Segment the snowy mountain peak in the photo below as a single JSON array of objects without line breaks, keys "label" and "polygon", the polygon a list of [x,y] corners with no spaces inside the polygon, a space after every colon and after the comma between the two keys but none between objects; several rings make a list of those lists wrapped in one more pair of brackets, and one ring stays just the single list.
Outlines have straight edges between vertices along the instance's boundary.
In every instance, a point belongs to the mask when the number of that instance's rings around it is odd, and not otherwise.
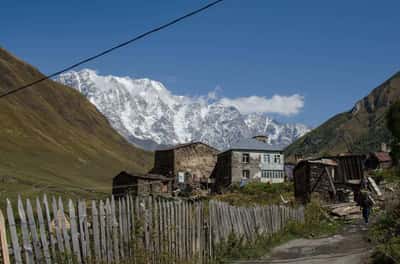
[{"label": "snowy mountain peak", "polygon": [[307,126],[300,124],[282,124],[263,114],[243,114],[236,108],[232,106],[227,106],[215,100],[210,101],[202,97],[196,98],[174,95],[160,82],[149,79],[135,79],[128,77],[104,76],[98,75],[96,71],[86,69],[79,71],[71,71],[58,76],[58,81],[79,91],[91,101],[106,117],[114,128],[129,141],[148,149],[153,149],[163,145],[170,145],[194,141],[202,141],[223,150],[242,138],[246,138],[261,134],[267,135],[271,144],[280,144],[287,145],[310,130]]}]

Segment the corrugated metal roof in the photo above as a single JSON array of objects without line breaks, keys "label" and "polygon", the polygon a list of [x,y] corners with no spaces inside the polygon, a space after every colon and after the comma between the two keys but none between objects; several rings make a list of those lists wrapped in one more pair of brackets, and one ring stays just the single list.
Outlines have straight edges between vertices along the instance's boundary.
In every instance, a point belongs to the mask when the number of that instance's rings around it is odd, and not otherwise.
[{"label": "corrugated metal roof", "polygon": [[282,151],[286,147],[283,145],[274,145],[262,142],[258,140],[251,138],[247,139],[243,139],[233,144],[230,148],[225,150],[225,151],[230,150],[250,150],[269,151]]},{"label": "corrugated metal roof", "polygon": [[375,152],[373,153],[380,162],[386,162],[391,161],[391,157],[390,157],[389,153],[385,152]]}]

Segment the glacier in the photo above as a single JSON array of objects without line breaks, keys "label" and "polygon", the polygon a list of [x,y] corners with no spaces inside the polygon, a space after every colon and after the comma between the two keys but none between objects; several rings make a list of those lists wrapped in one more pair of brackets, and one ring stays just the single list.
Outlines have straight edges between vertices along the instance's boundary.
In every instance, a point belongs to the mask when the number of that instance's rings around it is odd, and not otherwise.
[{"label": "glacier", "polygon": [[56,81],[75,89],[84,95],[108,120],[112,127],[130,142],[145,149],[150,150],[182,143],[197,141],[201,141],[221,150],[228,148],[232,144],[243,138],[247,138],[257,135],[267,135],[270,144],[288,145],[296,139],[310,131],[310,127],[303,124],[289,124],[281,123],[263,113],[242,114],[236,107],[223,105],[216,100],[211,100],[206,97],[193,97],[174,95],[160,82],[144,78],[136,79],[129,77],[105,76],[99,75],[96,71],[89,69],[85,69],[78,71],[70,71],[57,76]]}]

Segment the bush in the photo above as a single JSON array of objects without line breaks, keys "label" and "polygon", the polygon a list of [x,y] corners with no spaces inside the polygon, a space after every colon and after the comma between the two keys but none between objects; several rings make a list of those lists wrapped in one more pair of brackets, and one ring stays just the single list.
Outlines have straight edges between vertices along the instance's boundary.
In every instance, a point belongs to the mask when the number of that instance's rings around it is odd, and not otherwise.
[{"label": "bush", "polygon": [[266,205],[267,204],[276,204],[282,202],[280,196],[281,195],[287,200],[293,200],[294,196],[294,188],[293,183],[277,183],[273,184],[256,182],[248,182],[245,186],[241,187],[237,184],[232,185],[225,194],[219,195],[215,197],[220,200],[228,203],[232,205],[241,206],[246,206],[258,204]]},{"label": "bush", "polygon": [[369,236],[372,241],[376,244],[376,248],[373,255],[373,259],[374,263],[396,263],[400,262],[400,204],[397,198],[396,200],[396,204],[391,206],[387,206],[384,213],[372,227],[369,232]]}]

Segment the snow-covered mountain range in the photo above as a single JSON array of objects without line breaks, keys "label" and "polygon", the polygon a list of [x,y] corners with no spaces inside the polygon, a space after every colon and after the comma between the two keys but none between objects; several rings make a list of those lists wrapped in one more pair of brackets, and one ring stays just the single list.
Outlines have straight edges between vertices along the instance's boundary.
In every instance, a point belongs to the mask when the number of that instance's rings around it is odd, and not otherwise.
[{"label": "snow-covered mountain range", "polygon": [[106,117],[114,128],[129,141],[146,149],[152,150],[161,146],[171,145],[194,141],[201,141],[209,144],[219,149],[224,149],[242,138],[246,138],[260,134],[269,136],[269,143],[287,145],[310,130],[310,128],[302,124],[282,124],[264,114],[253,113],[249,114],[243,114],[236,107],[223,105],[218,100],[205,97],[192,97],[173,95],[162,83],[148,79],[135,79],[128,77],[104,76],[99,75],[93,70],[86,69],[79,71],[71,71],[61,75],[56,80],[79,91],[91,101]]}]

